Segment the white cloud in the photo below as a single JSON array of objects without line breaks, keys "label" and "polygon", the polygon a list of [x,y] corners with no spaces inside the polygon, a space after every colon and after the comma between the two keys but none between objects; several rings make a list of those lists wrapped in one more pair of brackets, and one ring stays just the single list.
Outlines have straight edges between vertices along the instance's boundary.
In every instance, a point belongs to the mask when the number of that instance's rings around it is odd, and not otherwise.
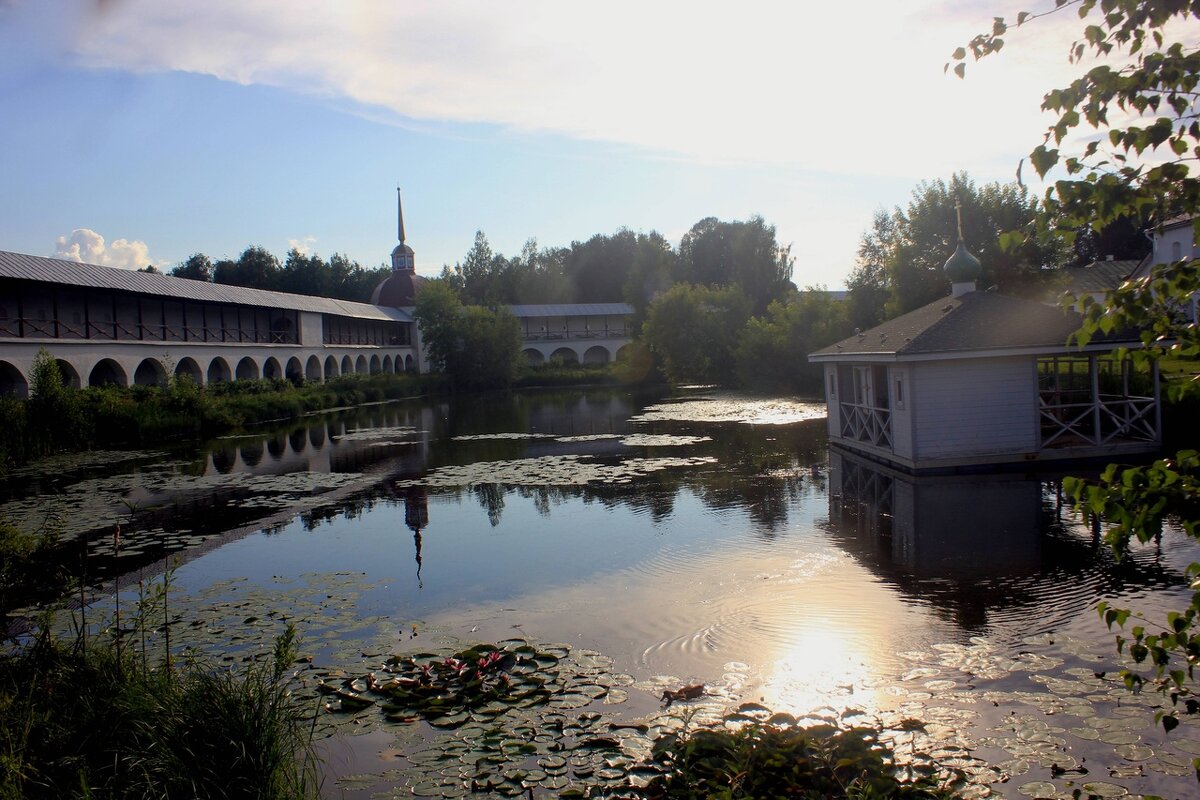
[{"label": "white cloud", "polygon": [[590,5],[542,0],[504,2],[264,0],[211,0],[202,4],[160,0],[127,0],[87,17],[75,42],[75,56],[87,66],[142,71],[186,70],[244,84],[261,84],[362,105],[366,114],[385,109],[408,119],[496,125],[511,131],[542,131],[642,148],[665,155],[705,161],[744,161],[843,173],[929,176],[968,166],[979,176],[1011,175],[1016,159],[1038,142],[1047,122],[1038,108],[1044,90],[1067,81],[1066,47],[1079,21],[1052,17],[1011,33],[1003,55],[970,66],[966,82],[942,73],[950,51],[990,24],[990,11],[975,3],[964,9],[935,0],[920,5],[883,0],[857,4],[746,2],[733,11],[728,2],[638,2],[619,0]]},{"label": "white cloud", "polygon": [[312,235],[308,235],[301,238],[289,238],[288,243],[289,251],[293,249],[297,250],[302,256],[309,256],[313,247],[317,241],[317,237]]},{"label": "white cloud", "polygon": [[136,240],[132,241],[120,238],[107,245],[104,237],[95,231],[85,228],[77,228],[68,236],[57,237],[55,256],[67,260],[131,270],[141,269],[154,263],[149,256],[147,243]]}]

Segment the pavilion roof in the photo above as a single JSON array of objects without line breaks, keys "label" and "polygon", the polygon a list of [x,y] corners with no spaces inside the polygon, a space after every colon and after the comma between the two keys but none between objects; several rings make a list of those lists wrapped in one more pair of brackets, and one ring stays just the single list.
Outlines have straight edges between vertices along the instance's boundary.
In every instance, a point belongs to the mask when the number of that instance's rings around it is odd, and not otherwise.
[{"label": "pavilion roof", "polygon": [[[1080,328],[1082,319],[1079,314],[1036,302],[988,292],[974,291],[958,297],[946,297],[810,354],[812,361],[834,361],[856,357],[878,357],[886,360],[931,357],[960,357],[972,355],[996,355],[1007,351],[1066,352],[1068,336]],[[1136,334],[1125,333],[1106,337],[1094,337],[1092,343],[1111,347],[1141,343]]]}]

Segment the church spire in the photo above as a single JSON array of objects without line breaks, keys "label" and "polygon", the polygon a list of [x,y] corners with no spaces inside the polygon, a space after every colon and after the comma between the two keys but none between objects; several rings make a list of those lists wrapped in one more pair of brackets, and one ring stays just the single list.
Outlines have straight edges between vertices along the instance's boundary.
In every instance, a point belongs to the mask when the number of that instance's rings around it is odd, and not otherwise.
[{"label": "church spire", "polygon": [[401,194],[401,189],[397,185],[398,224],[398,237],[399,243],[403,245],[405,242],[405,234],[403,216]]},{"label": "church spire", "polygon": [[397,190],[398,234],[399,242],[392,252],[392,266],[393,272],[405,272],[410,273],[415,272],[415,261],[413,249],[406,244],[401,195],[400,187],[398,185]]}]

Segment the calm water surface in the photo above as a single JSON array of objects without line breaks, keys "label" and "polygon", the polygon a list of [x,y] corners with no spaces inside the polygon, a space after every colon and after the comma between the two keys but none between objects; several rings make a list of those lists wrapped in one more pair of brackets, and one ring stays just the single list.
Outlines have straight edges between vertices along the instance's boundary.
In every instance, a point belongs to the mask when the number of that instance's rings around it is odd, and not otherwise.
[{"label": "calm water surface", "polygon": [[[914,480],[828,450],[823,405],[787,398],[758,398],[709,392],[669,396],[600,390],[528,393],[377,406],[330,415],[267,435],[221,440],[199,453],[163,450],[95,455],[83,463],[60,463],[13,477],[0,512],[28,524],[52,514],[66,535],[89,535],[92,576],[154,574],[168,553],[183,559],[174,579],[180,592],[203,593],[215,586],[274,587],[313,573],[355,575],[351,613],[398,643],[496,640],[515,636],[600,650],[647,689],[629,701],[634,712],[653,707],[653,687],[703,682],[731,701],[745,699],[801,714],[820,707],[882,711],[929,701],[940,689],[986,687],[944,657],[974,647],[1012,659],[1039,648],[1083,674],[1111,655],[1111,638],[1092,610],[1100,598],[1157,610],[1184,605],[1184,569],[1200,555],[1184,537],[1170,534],[1118,564],[1091,530],[1073,520],[1052,477],[1012,475]],[[1143,775],[1112,777],[1097,765],[1088,779],[1181,797],[1195,790],[1192,778],[1139,767]],[[969,723],[984,752],[1002,706],[989,703]],[[1055,638],[1089,645],[1098,655],[1053,653]],[[109,530],[119,520],[126,528],[122,555],[115,559]],[[1064,738],[1063,752],[1090,752],[1095,743]],[[332,659],[337,648],[308,634],[307,645]],[[1034,770],[992,790],[1009,795],[1038,771]],[[1126,769],[1141,763],[1097,751],[1094,756]],[[1149,729],[1138,740],[1158,748],[1161,736]],[[364,754],[350,752],[343,764],[361,767]]]}]

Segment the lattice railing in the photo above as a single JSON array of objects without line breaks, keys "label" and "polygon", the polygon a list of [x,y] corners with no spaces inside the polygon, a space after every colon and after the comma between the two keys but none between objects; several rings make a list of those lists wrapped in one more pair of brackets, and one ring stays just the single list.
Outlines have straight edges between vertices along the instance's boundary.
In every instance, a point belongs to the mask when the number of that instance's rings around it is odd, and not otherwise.
[{"label": "lattice railing", "polygon": [[1039,399],[1042,434],[1042,446],[1078,444],[1103,445],[1119,440],[1144,441],[1154,442],[1158,440],[1158,424],[1155,398],[1150,397],[1102,395],[1094,401],[1064,402],[1056,400],[1054,393],[1044,393]]},{"label": "lattice railing", "polygon": [[889,409],[850,403],[840,403],[841,437],[892,449],[891,413]]}]

